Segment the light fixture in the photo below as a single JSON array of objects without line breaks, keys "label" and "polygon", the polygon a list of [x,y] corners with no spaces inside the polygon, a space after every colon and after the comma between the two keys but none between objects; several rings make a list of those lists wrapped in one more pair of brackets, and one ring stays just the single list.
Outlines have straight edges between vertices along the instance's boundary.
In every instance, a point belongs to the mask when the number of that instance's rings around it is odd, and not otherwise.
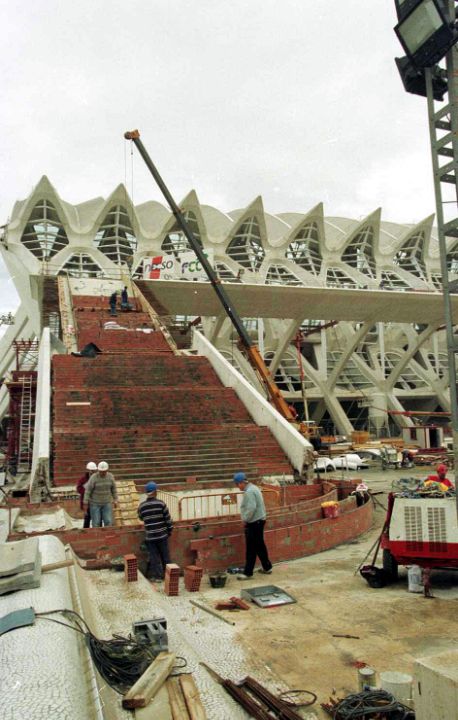
[{"label": "light fixture", "polygon": [[[427,93],[424,68],[417,68],[407,56],[400,58],[394,58],[403,83],[405,90],[410,93],[426,97]],[[448,89],[447,76],[446,71],[436,65],[431,68],[432,74],[432,80],[433,96],[435,100],[442,101]]]},{"label": "light fixture", "polygon": [[[442,0],[403,0],[395,0],[397,12],[401,19],[394,29],[406,53],[417,68],[431,67],[442,59],[458,39],[458,35],[454,23],[449,22],[447,7]],[[409,10],[404,15],[404,9],[409,5]]]}]

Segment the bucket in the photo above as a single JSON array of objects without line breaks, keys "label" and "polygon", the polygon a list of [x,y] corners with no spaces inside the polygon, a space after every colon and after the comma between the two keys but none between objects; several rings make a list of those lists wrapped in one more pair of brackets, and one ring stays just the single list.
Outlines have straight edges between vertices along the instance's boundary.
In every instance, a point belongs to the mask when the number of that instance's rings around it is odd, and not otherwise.
[{"label": "bucket", "polygon": [[411,696],[413,678],[409,675],[404,673],[392,671],[388,671],[380,673],[380,682],[381,688],[385,690],[394,696],[397,701],[404,702],[410,700]]},{"label": "bucket", "polygon": [[209,576],[210,583],[212,588],[222,588],[226,585],[227,575],[225,574],[215,574]]},{"label": "bucket", "polygon": [[366,686],[372,687],[376,687],[376,674],[374,669],[368,666],[366,666],[358,669],[358,683],[359,691],[363,691]]}]

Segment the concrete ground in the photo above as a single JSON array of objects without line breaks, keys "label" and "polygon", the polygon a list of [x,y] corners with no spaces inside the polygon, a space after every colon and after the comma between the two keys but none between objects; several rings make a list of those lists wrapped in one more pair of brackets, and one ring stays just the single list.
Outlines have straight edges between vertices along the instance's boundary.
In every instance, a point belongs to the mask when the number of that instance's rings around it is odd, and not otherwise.
[{"label": "concrete ground", "polygon": [[[362,537],[326,552],[296,561],[278,564],[270,576],[256,575],[253,581],[242,583],[230,575],[224,589],[211,589],[205,576],[199,593],[189,593],[181,586],[179,598],[170,598],[164,595],[162,585],[150,584],[143,578],[133,585],[127,585],[121,575],[108,570],[82,573],[80,587],[88,620],[100,636],[108,638],[113,632],[128,633],[135,619],[164,616],[168,619],[169,649],[185,658],[198,686],[209,720],[241,719],[247,716],[198,663],[204,661],[223,676],[237,681],[250,674],[275,692],[288,688],[310,690],[319,696],[316,704],[301,711],[304,720],[329,717],[319,707],[333,692],[342,697],[357,690],[357,670],[354,663],[362,662],[372,666],[378,673],[389,670],[412,674],[414,660],[447,649],[458,649],[458,621],[456,614],[458,591],[458,577],[450,573],[433,574],[433,600],[407,592],[406,570],[402,569],[398,583],[378,590],[369,587],[356,571],[359,565],[370,560],[364,558],[380,532],[386,513],[377,504],[373,528]],[[213,608],[216,601],[240,594],[241,588],[277,584],[296,598],[296,604],[263,610],[253,604],[249,611],[221,612],[227,619],[234,623],[233,627],[192,606],[189,600],[197,600]],[[425,468],[409,471],[362,471],[359,475],[365,479],[373,492],[384,491],[374,499],[385,505],[392,478],[408,476],[425,477],[431,470]],[[104,700],[107,720],[121,720],[127,713],[120,708],[120,699],[111,692]],[[170,720],[170,715],[157,713],[158,720]],[[351,634],[354,638],[334,637]]]},{"label": "concrete ground", "polygon": [[[378,673],[389,670],[412,674],[414,660],[447,649],[458,649],[458,619],[457,615],[458,577],[453,573],[432,573],[434,600],[407,592],[406,570],[401,567],[399,582],[383,589],[373,589],[355,572],[379,534],[386,513],[377,505],[373,528],[359,539],[320,554],[292,562],[276,565],[272,575],[244,585],[275,584],[286,590],[297,599],[297,604],[269,609],[260,609],[255,606],[249,611],[230,615],[236,619],[237,639],[247,656],[263,663],[284,683],[291,688],[311,690],[318,695],[318,702],[326,701],[334,691],[341,697],[357,689],[357,671],[353,663],[360,661],[372,666]],[[400,470],[383,472],[371,470],[360,472],[373,491],[386,491],[395,477],[424,477],[432,471],[427,468],[416,468],[412,471]],[[239,590],[240,582],[233,578],[225,589],[225,595],[230,596]],[[317,704],[309,709],[319,717],[328,717]],[[376,500],[386,505],[386,493],[376,496]],[[209,600],[213,600],[216,590],[203,593]],[[358,638],[338,638],[333,635],[352,635]]]}]

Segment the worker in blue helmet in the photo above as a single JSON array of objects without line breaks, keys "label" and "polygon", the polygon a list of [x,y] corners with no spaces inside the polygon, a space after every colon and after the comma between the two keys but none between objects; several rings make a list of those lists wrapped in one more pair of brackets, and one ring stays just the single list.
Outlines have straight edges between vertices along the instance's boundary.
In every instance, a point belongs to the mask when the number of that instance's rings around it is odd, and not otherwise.
[{"label": "worker in blue helmet", "polygon": [[146,499],[139,504],[138,511],[138,517],[144,522],[145,534],[145,539],[149,554],[149,566],[148,570],[151,575],[152,581],[159,582],[164,579],[165,571],[165,567],[170,561],[168,539],[172,533],[173,525],[169,511],[166,504],[161,500],[157,498],[157,485],[153,482],[148,482],[145,487],[147,495]]},{"label": "worker in blue helmet", "polygon": [[266,510],[261,490],[248,480],[245,472],[237,472],[233,477],[234,482],[243,493],[240,511],[245,528],[246,557],[245,561],[244,572],[237,576],[239,580],[247,580],[252,578],[257,556],[261,562],[262,567],[257,571],[263,574],[271,574],[272,566],[264,540],[264,528],[266,521]]}]

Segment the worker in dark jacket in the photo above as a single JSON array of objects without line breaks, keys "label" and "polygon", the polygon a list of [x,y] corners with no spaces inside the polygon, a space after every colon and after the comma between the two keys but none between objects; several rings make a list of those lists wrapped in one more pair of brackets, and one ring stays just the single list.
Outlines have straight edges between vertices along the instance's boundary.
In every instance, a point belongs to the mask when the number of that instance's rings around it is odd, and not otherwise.
[{"label": "worker in dark jacket", "polygon": [[167,505],[161,500],[157,499],[157,485],[153,482],[148,482],[145,488],[147,495],[146,499],[139,504],[138,511],[138,516],[144,522],[146,543],[149,553],[149,566],[152,576],[152,580],[159,582],[164,578],[166,564],[170,562],[168,543],[168,539],[172,533],[173,525]]},{"label": "worker in dark jacket", "polygon": [[257,556],[261,562],[262,567],[257,571],[263,574],[271,574],[272,570],[272,566],[264,540],[264,528],[266,520],[266,510],[261,490],[255,485],[248,481],[246,474],[242,472],[238,472],[233,477],[234,482],[243,493],[243,497],[240,508],[241,518],[245,527],[246,557],[244,571],[236,577],[240,580],[247,580],[252,578]]},{"label": "worker in dark jacket", "polygon": [[76,488],[77,491],[80,496],[80,509],[85,511],[84,521],[83,524],[83,528],[90,528],[90,510],[88,504],[85,508],[84,501],[85,489],[90,477],[93,473],[97,471],[97,464],[94,462],[88,462],[86,466],[86,471],[82,477],[78,481]]},{"label": "worker in dark jacket", "polygon": [[121,310],[126,311],[131,311],[133,306],[129,303],[128,298],[128,290],[127,286],[124,286],[123,290],[121,292]]},{"label": "worker in dark jacket", "polygon": [[110,313],[111,315],[115,316],[117,315],[116,310],[118,295],[117,296],[117,291],[114,291],[110,297],[109,299]]}]

